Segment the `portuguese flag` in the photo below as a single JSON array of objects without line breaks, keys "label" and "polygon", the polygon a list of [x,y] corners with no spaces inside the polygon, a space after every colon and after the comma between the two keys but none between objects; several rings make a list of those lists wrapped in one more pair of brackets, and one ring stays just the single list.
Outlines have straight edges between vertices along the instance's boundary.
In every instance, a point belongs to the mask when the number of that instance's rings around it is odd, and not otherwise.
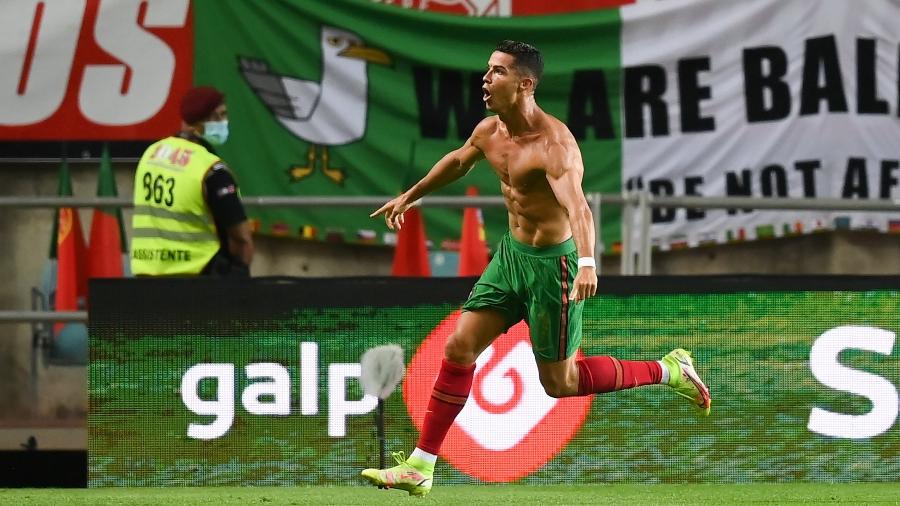
[{"label": "portuguese flag", "polygon": [[[54,226],[55,230],[55,253],[57,258],[57,282],[55,300],[55,311],[73,311],[85,306],[87,287],[86,264],[85,266],[86,249],[79,215],[74,208],[66,207],[58,209]],[[60,166],[58,196],[73,196],[70,173],[67,162],[65,158]],[[54,332],[58,332],[64,324],[58,322],[54,327]],[[51,259],[53,256],[54,250],[51,246]]]},{"label": "portuguese flag", "polygon": [[[237,174],[244,195],[328,196],[350,197],[392,194],[417,182],[443,155],[464,145],[475,126],[489,114],[483,102],[482,76],[496,43],[504,39],[526,40],[542,49],[546,63],[536,97],[545,111],[569,123],[584,156],[584,191],[620,192],[619,124],[620,15],[617,9],[536,17],[479,18],[424,12],[363,0],[322,2],[296,0],[267,3],[265,10],[243,2],[194,1],[195,71],[199,84],[215,84],[235,107],[229,111],[232,136],[219,152]],[[383,219],[368,218],[372,209],[323,207],[271,208],[249,210],[264,231],[278,228],[298,237],[307,225],[354,242],[376,230],[376,237],[391,237]],[[460,210],[427,206],[418,210],[433,244],[460,239]],[[438,190],[435,196],[463,196],[471,185],[484,196],[500,195],[500,182],[487,162],[482,160],[468,175]],[[509,227],[506,209],[496,206],[482,209],[486,236],[498,241]],[[612,206],[603,214],[608,241],[617,236],[619,209]],[[251,37],[221,37],[227,32],[255,34]]]},{"label": "portuguese flag", "polygon": [[[229,99],[233,136],[220,152],[236,172],[245,195],[388,196],[419,181],[442,156],[462,146],[485,115],[483,75],[496,43],[504,39],[527,41],[541,50],[545,67],[534,96],[542,109],[566,124],[578,145],[584,168],[583,191],[618,194],[624,190],[646,190],[657,196],[836,198],[868,200],[900,198],[900,186],[889,173],[897,168],[898,30],[883,20],[900,19],[899,2],[834,2],[822,17],[820,0],[634,2],[614,8],[546,15],[550,10],[618,5],[625,2],[506,0],[502,2],[441,0],[447,11],[474,15],[456,16],[361,0],[268,2],[263,10],[251,3],[196,0],[194,6],[194,75],[221,88]],[[794,228],[798,220],[806,231],[830,223],[888,231],[890,213],[862,214],[780,210],[761,212],[653,207],[650,235],[660,250],[723,241],[744,231],[748,240]],[[252,209],[251,216],[267,231],[275,224],[292,235],[309,226],[351,239],[374,236],[391,237],[382,220],[369,219],[367,209],[312,207]],[[501,183],[488,161],[481,161],[464,177],[436,191],[434,196],[462,196],[471,184],[484,196],[501,196]],[[421,212],[431,240],[437,245],[460,237],[458,210],[425,205]],[[601,209],[601,240],[613,248],[621,239],[621,206],[610,204]],[[496,241],[510,228],[505,208],[495,206],[482,209],[486,235]],[[221,33],[253,33],[253,37],[222,37]],[[437,2],[403,1],[409,8]]]},{"label": "portuguese flag", "polygon": [[[122,225],[121,209],[113,207],[94,208],[91,226],[87,265],[87,278],[112,277],[123,277],[123,254],[126,250],[124,231]],[[97,196],[104,197],[112,197],[117,196],[116,183],[112,169],[108,146],[104,144],[98,178]]]}]

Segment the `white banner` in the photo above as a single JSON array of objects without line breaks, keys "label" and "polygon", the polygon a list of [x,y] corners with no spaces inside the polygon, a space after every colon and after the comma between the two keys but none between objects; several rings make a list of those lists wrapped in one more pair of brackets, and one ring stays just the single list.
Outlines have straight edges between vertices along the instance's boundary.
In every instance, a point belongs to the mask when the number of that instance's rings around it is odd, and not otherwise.
[{"label": "white banner", "polygon": [[[900,199],[900,24],[900,2],[881,0],[858,2],[843,0],[757,0],[751,1],[671,0],[664,2],[644,2],[622,8],[623,110],[623,184],[650,189],[656,195],[808,197],[858,199]],[[804,232],[818,228],[865,227],[896,231],[900,226],[900,216],[881,213],[656,209],[651,232],[655,242],[666,248],[681,243],[692,244]]]}]

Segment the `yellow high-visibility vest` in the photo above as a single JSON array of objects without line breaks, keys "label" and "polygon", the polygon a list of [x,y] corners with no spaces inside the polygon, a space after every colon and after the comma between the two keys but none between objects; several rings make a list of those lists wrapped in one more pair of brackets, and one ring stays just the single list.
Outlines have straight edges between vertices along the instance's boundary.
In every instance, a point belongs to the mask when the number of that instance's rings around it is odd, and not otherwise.
[{"label": "yellow high-visibility vest", "polygon": [[221,159],[198,144],[179,137],[169,137],[152,144],[143,155],[137,167],[134,184],[134,211],[132,220],[131,269],[134,275],[188,275],[200,273],[220,247],[215,224],[203,196],[203,181],[207,171]]}]

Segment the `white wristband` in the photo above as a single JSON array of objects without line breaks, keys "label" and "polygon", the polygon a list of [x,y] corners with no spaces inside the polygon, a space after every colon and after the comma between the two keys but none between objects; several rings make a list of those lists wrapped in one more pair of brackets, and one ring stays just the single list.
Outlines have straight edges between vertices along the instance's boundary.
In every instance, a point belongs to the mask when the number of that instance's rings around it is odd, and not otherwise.
[{"label": "white wristband", "polygon": [[596,263],[594,257],[579,257],[577,263],[578,268],[587,267],[596,268]]}]

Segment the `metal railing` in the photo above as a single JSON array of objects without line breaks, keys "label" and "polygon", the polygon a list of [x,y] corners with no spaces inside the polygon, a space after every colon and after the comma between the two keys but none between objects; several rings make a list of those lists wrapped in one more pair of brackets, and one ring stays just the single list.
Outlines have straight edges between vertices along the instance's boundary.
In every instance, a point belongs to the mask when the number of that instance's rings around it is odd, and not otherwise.
[{"label": "metal railing", "polygon": [[[652,208],[734,209],[757,210],[841,211],[882,212],[893,212],[900,213],[900,199],[864,200],[853,200],[829,198],[743,197],[710,197],[688,196],[683,197],[655,196],[644,190],[637,192],[623,192],[622,197],[623,207],[622,226],[622,252],[621,275],[649,275],[652,271],[652,245],[650,229]],[[638,238],[635,244],[632,228],[638,219]]]},{"label": "metal railing", "polygon": [[[822,211],[900,212],[900,200],[851,200],[828,198],[709,197],[687,196],[683,197],[655,196],[645,190],[615,194],[591,192],[586,197],[594,215],[596,234],[595,254],[599,275],[600,257],[604,250],[601,238],[601,205],[617,205],[623,208],[621,229],[622,245],[620,271],[622,275],[649,275],[652,271],[651,213],[653,208],[742,209]],[[394,196],[355,196],[351,197],[313,196],[250,196],[241,198],[244,205],[250,207],[361,207],[376,209]],[[0,208],[51,208],[70,207],[75,208],[114,207],[129,208],[134,205],[129,197],[118,197],[0,196]],[[505,204],[504,198],[499,196],[428,196],[421,199],[419,205],[426,207],[464,208],[471,207],[499,207]],[[0,311],[0,322],[49,322],[62,321],[87,322],[87,311],[59,313],[47,311]],[[635,227],[638,232],[635,240]]]}]

